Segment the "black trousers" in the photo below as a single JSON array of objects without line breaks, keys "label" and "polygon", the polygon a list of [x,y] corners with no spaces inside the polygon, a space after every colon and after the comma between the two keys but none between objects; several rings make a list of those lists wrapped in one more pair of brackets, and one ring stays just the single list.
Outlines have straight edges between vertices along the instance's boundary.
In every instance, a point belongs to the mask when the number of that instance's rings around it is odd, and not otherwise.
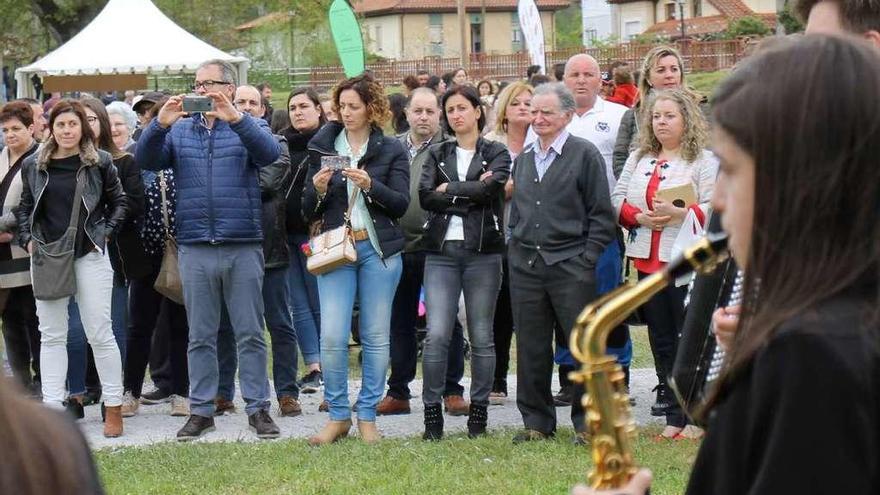
[{"label": "black trousers", "polygon": [[[646,303],[642,307],[642,315],[648,328],[649,341],[655,364],[655,368],[660,386],[667,387],[668,399],[673,406],[667,411],[666,418],[667,425],[679,427],[685,427],[687,420],[682,410],[667,386],[667,378],[671,374],[678,346],[679,337],[684,321],[684,301],[687,291],[687,286],[677,287],[673,284],[669,284],[666,288],[656,294]],[[650,275],[639,271],[638,275],[639,281]]]},{"label": "black trousers", "polygon": [[[407,400],[411,398],[409,384],[415,379],[418,359],[418,345],[416,331],[420,293],[424,278],[425,252],[402,253],[403,269],[393,302],[390,326],[390,364],[391,370],[388,380],[388,395],[399,400]],[[448,355],[446,382],[444,397],[452,395],[463,395],[464,389],[459,383],[464,375],[463,330],[460,322],[456,320]]]},{"label": "black trousers", "polygon": [[[516,351],[517,355],[517,405],[526,428],[549,434],[555,433],[557,423],[551,388],[553,368],[553,346],[555,338],[554,326],[558,325],[564,333],[567,341],[578,315],[586,304],[596,298],[595,268],[582,256],[576,256],[553,265],[547,265],[537,252],[519,247],[512,242],[509,248],[510,289],[513,318],[517,331]],[[586,431],[584,411],[579,400],[575,400],[572,405],[571,418],[576,431]],[[576,398],[583,396],[583,385],[575,384],[573,392]]]},{"label": "black trousers", "polygon": [[36,312],[35,302],[31,285],[6,289],[6,303],[2,312],[3,334],[8,359],[14,375],[26,389],[31,388],[34,382],[40,380],[40,339],[39,324]]},{"label": "black trousers", "polygon": [[169,345],[170,380],[165,391],[184,397],[189,396],[189,384],[187,362],[188,332],[187,317],[185,308],[164,297],[152,288],[158,273],[157,265],[152,275],[141,279],[135,279],[130,282],[129,315],[129,326],[127,334],[127,356],[125,364],[123,384],[126,391],[130,391],[136,398],[141,396],[147,366],[150,359],[154,334],[166,339]]},{"label": "black trousers", "polygon": [[509,270],[506,252],[502,262],[502,283],[496,304],[493,325],[494,342],[496,357],[495,376],[492,391],[507,393],[507,375],[509,370],[510,352],[510,347],[514,330],[514,325],[511,304]]}]

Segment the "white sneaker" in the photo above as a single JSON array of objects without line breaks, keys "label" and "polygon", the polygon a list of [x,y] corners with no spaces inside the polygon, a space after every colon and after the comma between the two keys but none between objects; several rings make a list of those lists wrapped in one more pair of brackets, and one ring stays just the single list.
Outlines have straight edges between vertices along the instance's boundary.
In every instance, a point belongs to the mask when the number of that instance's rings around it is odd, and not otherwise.
[{"label": "white sneaker", "polygon": [[122,405],[121,410],[122,417],[132,417],[136,415],[140,404],[138,399],[134,398],[133,393],[129,391],[124,394],[122,401]]},{"label": "white sneaker", "polygon": [[170,398],[171,407],[171,411],[170,415],[176,417],[185,417],[190,415],[190,411],[189,402],[188,398],[177,395],[171,395]]}]

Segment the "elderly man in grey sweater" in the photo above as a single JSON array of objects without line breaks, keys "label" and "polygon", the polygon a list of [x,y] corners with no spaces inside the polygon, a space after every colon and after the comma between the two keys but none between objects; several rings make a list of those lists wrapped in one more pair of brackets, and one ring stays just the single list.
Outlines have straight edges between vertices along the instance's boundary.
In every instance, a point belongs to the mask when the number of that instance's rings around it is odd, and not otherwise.
[{"label": "elderly man in grey sweater", "polygon": [[[537,88],[531,101],[532,127],[539,139],[532,147],[517,157],[512,174],[515,187],[511,205],[509,257],[511,302],[517,335],[517,405],[523,418],[525,429],[514,437],[515,443],[546,438],[554,434],[557,424],[551,389],[553,362],[554,325],[561,327],[566,343],[579,311],[596,297],[596,264],[600,255],[614,238],[616,224],[609,194],[603,157],[595,146],[586,140],[570,135],[566,130],[575,110],[575,101],[571,92],[561,83],[548,83]],[[576,386],[572,410],[572,420],[577,433],[576,442],[586,441],[584,411],[579,399],[583,386]]]}]

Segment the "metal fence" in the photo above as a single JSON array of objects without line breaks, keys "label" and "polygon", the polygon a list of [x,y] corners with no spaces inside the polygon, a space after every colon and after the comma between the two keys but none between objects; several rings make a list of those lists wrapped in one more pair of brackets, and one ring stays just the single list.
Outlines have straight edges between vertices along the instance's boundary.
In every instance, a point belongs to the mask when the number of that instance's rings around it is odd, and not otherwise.
[{"label": "metal fence", "polygon": [[[708,72],[731,68],[744,57],[745,49],[749,41],[744,39],[713,41],[679,41],[672,43],[683,55],[687,72]],[[545,66],[549,72],[554,64],[564,62],[575,53],[586,53],[596,58],[602,68],[607,68],[612,62],[621,61],[638,68],[647,52],[656,44],[623,43],[618,45],[595,48],[575,48],[546,52]],[[438,75],[455,70],[460,66],[460,58],[443,58],[434,56],[415,60],[387,61],[367,64],[366,68],[374,73],[377,79],[385,85],[400,85],[404,77],[423,69]],[[470,55],[468,71],[472,80],[488,79],[499,80],[510,80],[524,77],[527,68],[531,63],[527,52],[500,55],[474,54]],[[336,65],[311,67],[307,83],[321,90],[326,90],[344,78],[343,67]]]}]

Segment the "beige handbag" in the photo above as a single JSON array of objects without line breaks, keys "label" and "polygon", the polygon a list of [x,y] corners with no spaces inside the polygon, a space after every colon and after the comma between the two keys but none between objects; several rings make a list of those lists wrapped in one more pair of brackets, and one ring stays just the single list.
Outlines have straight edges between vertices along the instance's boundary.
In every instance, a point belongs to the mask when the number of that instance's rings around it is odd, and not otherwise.
[{"label": "beige handbag", "polygon": [[355,187],[346,212],[343,225],[318,235],[309,241],[310,252],[307,261],[307,270],[314,275],[320,275],[331,271],[339,267],[357,261],[357,253],[351,227],[350,218],[355,203],[360,192],[360,188]]},{"label": "beige handbag", "polygon": [[159,273],[154,283],[154,289],[160,294],[178,304],[182,305],[184,304],[182,283],[179,272],[178,259],[178,251],[176,242],[170,232],[170,228],[166,194],[167,185],[163,172],[159,172],[160,187],[161,195],[163,220],[165,231],[165,244],[163,257]]}]

